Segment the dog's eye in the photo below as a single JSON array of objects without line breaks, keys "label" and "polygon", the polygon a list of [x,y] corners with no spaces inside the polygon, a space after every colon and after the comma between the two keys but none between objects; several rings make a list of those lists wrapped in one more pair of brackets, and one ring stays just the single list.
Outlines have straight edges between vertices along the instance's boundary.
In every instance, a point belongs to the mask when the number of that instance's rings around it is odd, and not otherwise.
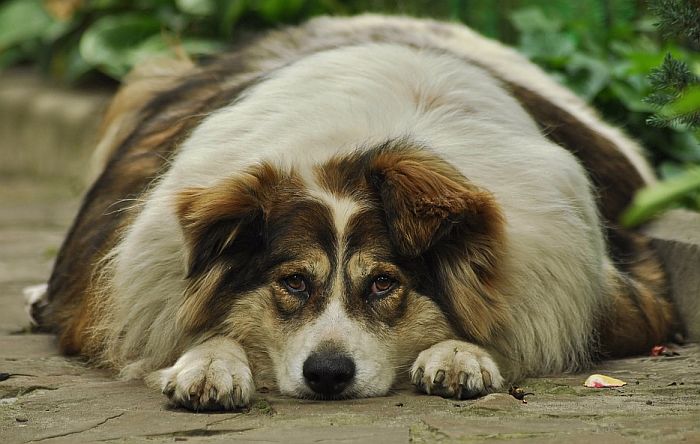
[{"label": "dog's eye", "polygon": [[295,274],[282,279],[282,282],[286,289],[292,293],[297,294],[306,293],[308,289],[307,281],[305,277],[299,274]]},{"label": "dog's eye", "polygon": [[383,275],[379,275],[372,283],[370,289],[370,296],[375,297],[382,297],[396,286],[396,281],[390,277]]}]

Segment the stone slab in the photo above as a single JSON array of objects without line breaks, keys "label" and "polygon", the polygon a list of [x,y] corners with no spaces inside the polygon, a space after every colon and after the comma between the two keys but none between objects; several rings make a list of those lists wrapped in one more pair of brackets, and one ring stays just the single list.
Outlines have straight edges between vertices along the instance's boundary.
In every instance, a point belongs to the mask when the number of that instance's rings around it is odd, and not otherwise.
[{"label": "stone slab", "polygon": [[652,222],[646,229],[646,233],[652,237],[652,244],[660,255],[665,268],[669,275],[672,296],[686,327],[689,339],[693,341],[700,341],[700,213],[683,210],[670,210]]},{"label": "stone slab", "polygon": [[102,116],[113,93],[112,89],[73,90],[48,84],[31,71],[11,70],[0,74],[0,175],[19,175],[28,173],[37,176],[68,179],[76,183],[83,183],[89,168],[89,162]]}]

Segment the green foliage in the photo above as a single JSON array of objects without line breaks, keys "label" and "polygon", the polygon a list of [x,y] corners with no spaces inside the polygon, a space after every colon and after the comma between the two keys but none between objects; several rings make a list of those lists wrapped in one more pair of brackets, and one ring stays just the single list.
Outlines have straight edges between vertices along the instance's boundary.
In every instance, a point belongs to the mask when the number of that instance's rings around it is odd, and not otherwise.
[{"label": "green foliage", "polygon": [[631,206],[623,215],[621,221],[624,226],[630,227],[638,225],[646,221],[661,211],[668,208],[671,204],[685,200],[691,206],[700,207],[700,196],[697,192],[700,188],[700,167],[696,166],[689,168],[676,177],[669,179],[654,186],[648,187],[637,193]]},{"label": "green foliage", "polygon": [[647,96],[645,100],[661,110],[661,113],[656,114],[647,119],[647,123],[653,126],[660,127],[678,126],[692,129],[700,126],[700,96],[700,76],[693,73],[685,62],[675,59],[671,54],[667,54],[661,67],[653,69],[649,76],[653,92]]},{"label": "green foliage", "polygon": [[659,29],[668,37],[677,37],[686,38],[690,41],[700,45],[700,2],[693,0],[655,0],[650,3],[650,9],[655,15],[659,17]]},{"label": "green foliage", "polygon": [[698,135],[694,130],[700,120],[700,91],[698,87],[698,74],[692,71],[690,66],[700,67],[700,55],[676,43],[662,43],[656,37],[653,21],[641,16],[638,20],[617,24],[606,34],[593,34],[590,27],[583,26],[575,20],[564,22],[548,17],[538,7],[515,10],[509,17],[519,36],[517,43],[518,49],[600,110],[608,120],[623,127],[648,148],[659,175],[669,181],[641,194],[623,220],[624,224],[639,224],[661,209],[676,205],[700,210],[700,200],[696,189],[697,173],[692,168],[700,163],[700,145]]},{"label": "green foliage", "polygon": [[[24,62],[33,63],[55,80],[74,83],[105,75],[118,81],[140,60],[161,56],[198,57],[213,53],[252,31],[297,22],[318,14],[353,14],[366,11],[396,13],[459,20],[487,35],[516,46],[524,54],[593,105],[612,123],[623,127],[649,150],[651,159],[662,179],[675,179],[672,184],[639,196],[626,223],[638,222],[653,209],[674,205],[700,209],[699,191],[688,185],[696,182],[693,165],[700,165],[700,132],[697,128],[700,118],[700,54],[700,0],[652,0],[648,11],[643,0],[597,0],[574,2],[567,0],[504,0],[497,2],[482,0],[87,0],[80,1],[30,0],[0,0],[0,69]],[[675,39],[664,43],[658,34]]]},{"label": "green foliage", "polygon": [[[649,76],[652,92],[645,98],[646,102],[654,106],[657,112],[646,119],[646,123],[653,127],[678,129],[684,132],[688,141],[694,142],[696,148],[700,139],[700,75],[692,70],[686,58],[682,61],[667,53],[660,67],[652,69]],[[680,159],[688,161],[685,167],[674,168],[676,176],[642,190],[638,193],[630,207],[623,216],[622,223],[627,226],[634,226],[642,223],[664,209],[676,205],[680,205],[700,210],[700,159],[692,155],[700,150],[694,149],[680,153],[686,155],[690,154],[690,158]],[[657,0],[652,3],[652,10],[659,15],[659,28],[668,36],[676,36],[687,42],[690,47],[700,47],[700,3],[695,0]],[[696,68],[700,65],[695,59],[694,64]]]},{"label": "green foliage", "polygon": [[98,72],[119,80],[141,59],[177,54],[196,57],[217,52],[231,40],[234,32],[271,26],[277,23],[291,23],[299,21],[309,15],[327,12],[335,2],[331,0],[98,0],[79,2],[65,2],[67,9],[52,7],[52,3],[39,0],[12,0],[0,5],[0,69],[27,60],[36,62],[55,79],[73,84],[88,75]]}]

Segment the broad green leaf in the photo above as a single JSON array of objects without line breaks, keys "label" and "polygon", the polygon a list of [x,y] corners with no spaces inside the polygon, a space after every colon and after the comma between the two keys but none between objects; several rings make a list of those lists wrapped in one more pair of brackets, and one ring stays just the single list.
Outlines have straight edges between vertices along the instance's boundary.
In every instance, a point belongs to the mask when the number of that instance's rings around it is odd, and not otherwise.
[{"label": "broad green leaf", "polygon": [[688,170],[684,173],[672,179],[667,180],[640,190],[636,195],[631,205],[624,213],[621,218],[621,223],[626,227],[634,227],[646,221],[663,210],[669,207],[689,193],[700,189],[700,167],[695,167]]},{"label": "broad green leaf", "polygon": [[224,46],[219,42],[205,39],[193,38],[185,38],[181,40],[177,40],[172,36],[168,36],[164,34],[157,34],[145,40],[131,50],[127,55],[130,67],[147,60],[157,57],[179,57],[178,50],[184,51],[188,55],[194,56],[214,53],[221,50]]},{"label": "broad green leaf", "polygon": [[211,16],[216,12],[217,8],[217,4],[216,0],[175,0],[175,3],[178,9],[186,13],[197,16]]},{"label": "broad green leaf", "polygon": [[94,67],[86,62],[80,54],[78,45],[80,37],[77,34],[70,37],[59,45],[55,46],[50,62],[49,69],[52,77],[57,78],[67,83],[75,83],[82,77],[93,69]]},{"label": "broad green leaf", "polygon": [[160,33],[161,24],[151,16],[143,14],[123,14],[117,15],[105,16],[93,23],[82,36],[80,43],[80,54],[86,61],[111,76],[118,79],[125,75],[132,66],[133,59],[132,50],[149,38]]},{"label": "broad green leaf", "polygon": [[679,99],[665,108],[663,113],[669,115],[679,115],[696,112],[700,111],[700,85],[696,85],[688,88]]},{"label": "broad green leaf", "polygon": [[54,21],[42,8],[40,0],[15,0],[0,6],[0,52],[4,49],[30,39],[43,37],[45,33],[51,26]]},{"label": "broad green leaf", "polygon": [[687,170],[687,166],[675,162],[669,161],[665,161],[659,166],[658,170],[662,179],[671,179],[679,176],[683,174]]},{"label": "broad green leaf", "polygon": [[585,100],[590,100],[598,94],[608,83],[610,79],[610,72],[609,65],[598,59],[576,52],[570,59],[567,64],[566,69],[570,76],[582,78],[582,81],[578,82],[576,90]]},{"label": "broad green leaf", "polygon": [[544,61],[555,66],[559,66],[564,67],[570,56],[575,53],[576,47],[575,38],[569,34],[537,32],[539,33],[531,33],[523,34],[520,41],[520,48],[522,52],[529,57],[538,60]]},{"label": "broad green leaf", "polygon": [[536,32],[541,32],[554,33],[561,29],[561,22],[545,16],[543,12],[538,8],[534,8],[525,8],[515,11],[510,14],[510,20],[514,27],[520,32],[524,34]]},{"label": "broad green leaf", "polygon": [[657,109],[653,105],[642,100],[646,97],[640,93],[637,89],[633,88],[628,84],[619,80],[614,80],[609,85],[610,91],[614,94],[616,99],[623,103],[628,110],[636,112],[650,113],[655,111]]}]

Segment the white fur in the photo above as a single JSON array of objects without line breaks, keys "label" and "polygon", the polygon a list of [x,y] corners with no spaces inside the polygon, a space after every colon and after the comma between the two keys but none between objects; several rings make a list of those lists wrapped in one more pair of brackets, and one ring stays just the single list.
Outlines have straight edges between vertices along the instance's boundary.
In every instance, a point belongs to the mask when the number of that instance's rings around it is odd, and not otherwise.
[{"label": "white fur", "polygon": [[[506,258],[498,291],[507,297],[513,322],[506,327],[491,347],[517,364],[506,370],[510,377],[546,372],[555,372],[585,364],[594,315],[605,305],[604,264],[607,258],[594,200],[584,171],[572,155],[546,139],[523,109],[489,73],[459,58],[463,54],[482,63],[510,80],[533,88],[612,138],[643,173],[647,171],[634,143],[601,122],[574,96],[510,50],[482,38],[462,27],[443,24],[454,31],[448,38],[433,31],[430,22],[369,16],[355,19],[317,19],[306,27],[330,35],[335,29],[337,41],[383,23],[398,26],[445,50],[445,54],[388,43],[368,43],[331,49],[296,60],[299,51],[274,35],[259,45],[270,53],[256,62],[262,70],[277,69],[240,100],[206,117],[185,141],[167,173],[144,198],[142,209],[113,252],[110,287],[114,293],[109,326],[112,341],[107,358],[121,365],[144,359],[143,369],[152,370],[171,364],[174,357],[197,342],[172,324],[184,293],[184,243],[173,205],[175,193],[189,186],[210,186],[255,163],[268,160],[280,168],[307,171],[335,155],[365,149],[394,138],[407,138],[431,149],[460,170],[473,183],[493,193],[506,218]],[[388,390],[395,370],[375,367],[372,359],[384,352],[379,342],[359,342],[358,325],[347,318],[338,299],[332,300],[323,315],[294,336],[275,364],[281,391],[297,395],[305,390],[301,379],[302,360],[319,341],[337,338],[358,358],[357,380],[351,389],[360,397]],[[349,202],[334,203],[336,226],[343,227],[355,207]],[[291,33],[297,43],[304,39]],[[309,47],[320,42],[308,40]]]},{"label": "white fur", "polygon": [[31,324],[35,326],[38,325],[38,321],[33,316],[33,307],[48,304],[47,295],[48,284],[44,283],[30,286],[23,288],[23,294],[25,302],[25,310],[29,317]]},{"label": "white fur", "polygon": [[329,343],[346,353],[353,359],[356,367],[355,377],[352,384],[343,392],[342,396],[367,397],[385,394],[390,388],[394,380],[395,375],[393,366],[387,361],[388,352],[380,340],[375,336],[367,333],[357,321],[350,319],[345,311],[341,298],[335,296],[329,303],[323,313],[312,323],[302,328],[287,341],[279,356],[272,354],[279,389],[284,394],[295,396],[315,396],[304,382],[302,372],[303,364],[310,354],[317,350],[322,343]]},{"label": "white fur", "polygon": [[176,404],[188,406],[194,409],[210,409],[242,407],[248,405],[255,388],[245,351],[235,341],[222,337],[216,337],[194,347],[181,356],[174,365],[158,372],[151,377],[160,387],[163,392]]},{"label": "white fur", "polygon": [[[412,380],[419,388],[429,394],[438,394],[461,397],[463,398],[486,394],[492,391],[502,388],[504,381],[497,366],[486,350],[476,346],[462,341],[448,340],[439,343],[420,353],[410,371]],[[435,380],[440,371],[443,376],[443,380]],[[461,382],[460,377],[464,378]]]}]

